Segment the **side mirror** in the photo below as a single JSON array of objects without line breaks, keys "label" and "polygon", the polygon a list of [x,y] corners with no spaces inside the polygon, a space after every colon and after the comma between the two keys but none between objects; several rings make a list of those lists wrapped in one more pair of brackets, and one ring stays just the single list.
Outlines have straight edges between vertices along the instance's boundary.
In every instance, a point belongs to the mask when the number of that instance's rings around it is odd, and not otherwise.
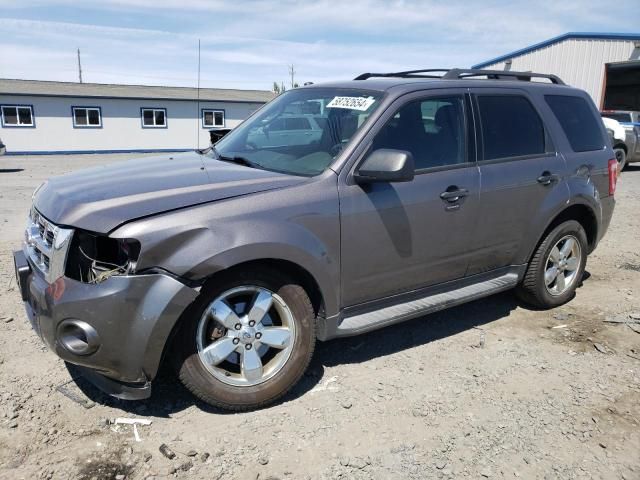
[{"label": "side mirror", "polygon": [[371,153],[360,166],[357,170],[354,176],[357,183],[388,182],[405,182],[412,181],[415,173],[414,160],[412,154],[407,151],[388,149],[379,149]]}]

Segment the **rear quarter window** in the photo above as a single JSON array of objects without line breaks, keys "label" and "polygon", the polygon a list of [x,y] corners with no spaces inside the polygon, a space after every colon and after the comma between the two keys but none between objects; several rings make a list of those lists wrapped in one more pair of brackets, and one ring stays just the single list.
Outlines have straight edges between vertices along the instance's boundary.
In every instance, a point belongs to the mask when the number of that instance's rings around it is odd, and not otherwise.
[{"label": "rear quarter window", "polygon": [[596,115],[585,99],[581,97],[562,95],[545,95],[545,99],[561,126],[570,144],[573,151],[578,152],[594,151],[604,149],[605,143],[600,125],[601,121]]}]

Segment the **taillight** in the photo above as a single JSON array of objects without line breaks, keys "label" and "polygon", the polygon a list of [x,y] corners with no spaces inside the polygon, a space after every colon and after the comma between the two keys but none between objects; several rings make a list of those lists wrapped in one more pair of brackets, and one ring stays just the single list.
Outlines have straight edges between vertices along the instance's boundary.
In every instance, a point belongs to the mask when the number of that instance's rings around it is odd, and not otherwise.
[{"label": "taillight", "polygon": [[608,167],[609,189],[609,195],[614,195],[616,187],[617,179],[618,167],[618,163],[615,158],[608,161]]}]

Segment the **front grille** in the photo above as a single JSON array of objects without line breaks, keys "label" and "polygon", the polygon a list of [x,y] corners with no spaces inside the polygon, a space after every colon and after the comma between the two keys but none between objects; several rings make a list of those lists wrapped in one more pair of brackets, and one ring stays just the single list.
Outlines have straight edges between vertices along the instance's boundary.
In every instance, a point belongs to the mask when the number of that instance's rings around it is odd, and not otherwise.
[{"label": "front grille", "polygon": [[24,251],[34,267],[42,273],[47,281],[51,283],[64,274],[64,268],[68,249],[74,230],[61,228],[50,222],[39,213],[33,206],[28,218],[27,227],[25,232]]}]

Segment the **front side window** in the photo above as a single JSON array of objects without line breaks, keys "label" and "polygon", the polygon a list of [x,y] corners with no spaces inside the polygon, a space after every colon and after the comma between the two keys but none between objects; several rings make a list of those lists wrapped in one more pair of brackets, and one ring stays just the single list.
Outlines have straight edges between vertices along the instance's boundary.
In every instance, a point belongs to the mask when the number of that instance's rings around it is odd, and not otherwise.
[{"label": "front side window", "polygon": [[580,152],[602,150],[605,146],[605,142],[601,128],[601,121],[597,118],[585,99],[581,97],[564,95],[545,95],[545,99],[561,126],[574,152]]},{"label": "front side window", "polygon": [[73,126],[76,128],[98,128],[102,126],[101,119],[101,111],[99,107],[73,107]]},{"label": "front side window", "polygon": [[279,96],[218,142],[212,155],[224,159],[245,159],[259,168],[297,175],[312,176],[323,172],[341,152],[378,106],[382,96],[382,92],[357,89],[329,88],[314,87],[290,90]]},{"label": "front side window", "polygon": [[545,130],[540,117],[532,105],[525,97],[516,95],[480,95],[477,99],[482,131],[482,144],[484,152],[483,160],[492,160],[515,157],[546,154]]},{"label": "front side window", "polygon": [[224,110],[218,110],[202,109],[202,122],[203,128],[212,127],[225,127],[225,114]]},{"label": "front side window", "polygon": [[416,170],[465,163],[467,158],[465,148],[465,130],[464,103],[461,95],[451,97],[431,98],[411,102],[401,107],[376,136],[373,142],[372,149],[394,149],[412,152]]},{"label": "front side window", "polygon": [[13,105],[11,106],[2,106],[1,109],[3,126],[10,127],[35,127],[32,107],[27,105]]},{"label": "front side window", "polygon": [[142,124],[143,128],[164,128],[167,126],[166,121],[166,109],[162,108],[142,108]]}]

